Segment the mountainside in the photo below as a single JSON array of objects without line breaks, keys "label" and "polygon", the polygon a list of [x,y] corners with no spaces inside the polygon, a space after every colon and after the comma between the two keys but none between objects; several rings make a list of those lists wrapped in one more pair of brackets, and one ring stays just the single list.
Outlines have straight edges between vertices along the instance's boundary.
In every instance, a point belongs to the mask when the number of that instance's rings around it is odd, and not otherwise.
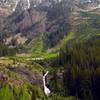
[{"label": "mountainside", "polygon": [[[30,38],[33,42],[33,38],[34,39],[38,36],[40,35],[38,34],[46,33],[50,33],[50,36],[53,40],[48,48],[50,48],[56,44],[58,43],[56,42],[58,42],[60,38],[63,38],[64,35],[66,34],[67,30],[65,27],[68,25],[68,17],[67,15],[65,19],[64,16],[66,16],[61,14],[63,13],[59,13],[59,14],[58,16],[56,12],[55,12],[58,9],[57,6],[59,4],[55,5],[55,11],[54,11],[53,12],[53,8],[46,6],[41,3],[42,4],[38,6],[41,8],[35,7],[31,7],[27,9],[25,7],[23,3],[25,3],[25,1],[22,1],[18,2],[18,3],[14,12],[12,10],[12,12],[9,16],[9,13],[7,17],[5,14],[0,14],[3,16],[5,15],[5,17],[1,18],[1,22],[2,22],[1,24],[0,31],[2,34],[6,34],[7,36],[7,39],[5,39],[6,36],[3,36],[5,37],[1,39],[4,41],[8,41],[13,35],[15,37],[16,34],[21,34],[22,38],[24,35],[28,41]],[[60,37],[60,34],[56,32],[62,32],[60,31],[65,30],[61,33],[61,37]],[[57,35],[55,34],[59,35],[57,37],[57,39],[54,38],[56,37],[52,35]],[[54,18],[52,20],[52,16],[53,14]],[[62,24],[63,26],[61,30],[61,28]],[[48,9],[46,12],[45,9]],[[4,5],[4,7],[6,6],[8,5]],[[54,45],[53,43],[54,41]],[[44,8],[45,7],[47,8]],[[3,40],[4,39],[6,40]]]},{"label": "mountainside", "polygon": [[71,30],[77,29],[77,27],[87,20],[91,20],[91,15],[89,16],[84,16],[85,13],[94,13],[96,17],[96,12],[98,17],[100,12],[99,7],[99,1],[97,0],[79,0],[81,1],[76,0],[72,0],[64,1],[65,0],[59,1],[40,1],[24,0],[20,0],[12,1],[14,0],[10,0],[8,1],[1,1],[0,4],[1,4],[0,7],[1,10],[0,15],[0,33],[2,33],[0,37],[1,42],[2,42],[10,47],[13,45],[12,41],[16,41],[15,45],[25,45],[29,47],[37,47],[33,45],[34,43],[34,41],[38,41],[38,37],[41,37],[42,39],[43,44],[43,48],[47,50],[51,49],[55,47],[56,49],[56,45],[57,45],[63,41],[63,40]]},{"label": "mountainside", "polygon": [[100,100],[100,0],[0,0],[0,100]]}]

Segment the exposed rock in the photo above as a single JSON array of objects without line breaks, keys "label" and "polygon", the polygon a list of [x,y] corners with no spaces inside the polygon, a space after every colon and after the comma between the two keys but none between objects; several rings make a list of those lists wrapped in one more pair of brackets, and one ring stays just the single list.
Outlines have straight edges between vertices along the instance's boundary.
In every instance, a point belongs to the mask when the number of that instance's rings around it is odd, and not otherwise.
[{"label": "exposed rock", "polygon": [[[20,33],[23,38],[24,35],[26,39],[34,39],[43,33],[47,33],[46,36],[44,35],[45,42],[47,47],[46,49],[52,48],[54,46],[62,39],[63,39],[65,35],[67,35],[68,32],[70,28],[70,24],[73,24],[73,19],[77,17],[80,17],[79,12],[79,9],[90,9],[96,6],[98,6],[99,0],[91,0],[91,3],[90,0],[83,1],[81,0],[76,0],[58,1],[60,2],[53,0],[55,1],[45,1],[45,0],[41,2],[37,0],[38,1],[34,1],[30,0],[30,7],[28,7],[28,1],[26,0],[20,0],[17,5],[15,9],[15,11],[12,11],[16,4],[16,0],[15,1],[11,0],[12,1],[7,1],[7,3],[3,3],[5,2],[3,1],[0,3],[4,5],[0,5],[0,32],[1,32],[5,35],[1,37],[3,38],[7,37],[8,38],[15,35]],[[71,13],[78,13],[78,15],[77,15],[73,16],[75,15]],[[63,6],[62,4],[63,1]],[[35,4],[35,8],[34,6]],[[9,15],[8,13],[9,11]],[[76,23],[75,24],[76,26]]]},{"label": "exposed rock", "polygon": [[12,71],[16,72],[19,76],[20,75],[22,79],[31,83],[31,84],[38,85],[42,87],[43,85],[42,76],[41,72],[40,74],[33,73],[27,69],[25,68],[21,68],[15,67],[17,68],[7,68],[11,71]]}]

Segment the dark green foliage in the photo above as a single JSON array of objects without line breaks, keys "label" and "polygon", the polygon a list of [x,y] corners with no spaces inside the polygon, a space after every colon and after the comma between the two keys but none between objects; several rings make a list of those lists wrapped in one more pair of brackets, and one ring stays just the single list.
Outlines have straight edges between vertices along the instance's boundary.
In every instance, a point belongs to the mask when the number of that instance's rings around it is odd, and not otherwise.
[{"label": "dark green foliage", "polygon": [[4,56],[15,55],[16,51],[17,51],[16,48],[10,48],[7,46],[1,43],[0,44],[0,56]]},{"label": "dark green foliage", "polygon": [[73,43],[73,46],[71,47],[67,47],[60,50],[60,64],[63,65],[65,70],[63,75],[64,91],[65,95],[68,96],[73,95],[71,96],[76,96],[76,97],[81,99],[82,100],[99,100],[100,96],[99,97],[100,89],[100,72],[99,68],[100,64],[100,48],[99,46],[100,42],[99,37],[96,36],[87,41],[89,42],[77,43]]},{"label": "dark green foliage", "polygon": [[62,84],[61,81],[63,80],[60,80],[57,74],[57,69],[54,69],[51,74],[52,74],[53,77],[51,79],[49,84],[50,84],[51,89],[54,93],[58,93],[59,94],[60,93],[61,95],[60,91],[62,91],[62,86],[61,88]]}]

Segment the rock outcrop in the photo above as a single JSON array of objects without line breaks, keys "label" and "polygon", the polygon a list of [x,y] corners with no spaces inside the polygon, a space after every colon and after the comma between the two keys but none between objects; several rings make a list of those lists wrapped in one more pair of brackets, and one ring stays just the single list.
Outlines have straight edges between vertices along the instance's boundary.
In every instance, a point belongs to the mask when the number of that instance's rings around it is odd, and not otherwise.
[{"label": "rock outcrop", "polygon": [[[98,5],[99,1],[95,0],[84,0],[86,1],[80,0],[81,1],[77,0],[60,1],[56,2],[55,0],[53,1],[47,1],[43,0],[42,2],[36,1],[37,2],[30,0],[31,1],[26,0],[22,0],[16,1],[10,0],[5,3],[4,1],[0,2],[0,4],[4,4],[2,5],[0,5],[0,33],[2,33],[4,34],[3,38],[13,36],[17,34],[21,34],[22,38],[23,36],[26,37],[28,39],[34,39],[39,36],[43,33],[45,33],[44,35],[45,43],[47,43],[48,49],[54,47],[60,40],[64,38],[65,34],[66,36],[70,28],[70,23],[71,25],[73,20],[71,19],[72,17],[76,18],[73,15],[71,18],[70,14],[71,16],[73,11],[76,15],[77,12],[79,17],[79,9],[91,9],[91,7],[99,6]],[[16,5],[16,7],[14,11],[13,10]],[[18,2],[17,6],[16,3],[16,2]]]}]

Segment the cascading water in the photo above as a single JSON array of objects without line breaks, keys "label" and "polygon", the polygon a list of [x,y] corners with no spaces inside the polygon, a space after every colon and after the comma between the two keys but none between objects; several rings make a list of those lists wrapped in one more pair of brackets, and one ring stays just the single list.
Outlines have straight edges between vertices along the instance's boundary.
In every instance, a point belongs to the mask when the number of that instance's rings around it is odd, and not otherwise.
[{"label": "cascading water", "polygon": [[46,96],[49,96],[51,92],[50,90],[46,85],[45,79],[48,73],[48,71],[44,74],[43,79],[44,92]]},{"label": "cascading water", "polygon": [[17,6],[20,1],[21,0],[17,0],[14,8],[13,7],[13,11],[15,11]]}]

